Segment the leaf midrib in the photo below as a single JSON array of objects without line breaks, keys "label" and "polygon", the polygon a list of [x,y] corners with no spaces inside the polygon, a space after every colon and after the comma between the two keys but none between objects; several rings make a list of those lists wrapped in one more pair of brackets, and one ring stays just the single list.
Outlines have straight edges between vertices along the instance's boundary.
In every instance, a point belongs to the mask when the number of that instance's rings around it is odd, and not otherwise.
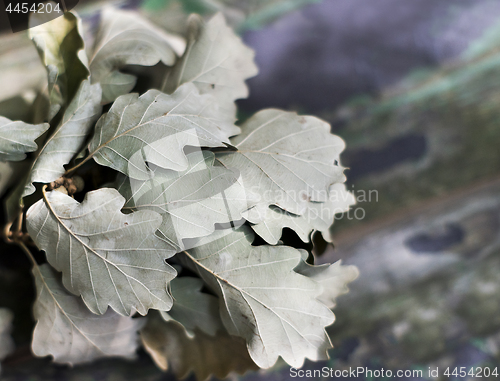
[{"label": "leaf midrib", "polygon": [[[210,269],[202,264],[195,258],[188,253],[188,251],[183,251],[183,253],[189,257],[195,264],[199,266],[212,275],[217,279],[218,283],[221,281],[239,292],[248,296],[254,300],[265,308],[270,310],[279,319],[281,323],[285,322],[297,332],[303,339],[309,343],[314,346],[307,337],[306,337],[292,324],[288,320],[284,318],[276,312],[271,308],[251,294],[231,283],[227,280],[221,277]],[[254,312],[249,303],[247,303],[251,310],[255,320],[257,322]],[[284,332],[289,340],[288,334],[284,328]]]},{"label": "leaf midrib", "polygon": [[[106,268],[108,263],[118,270],[128,281],[132,278],[147,290],[149,294],[153,296],[157,299],[164,302],[164,301],[152,293],[142,282],[137,279],[130,276],[123,271],[122,271],[120,267],[115,264],[102,256],[92,248],[87,245],[81,240],[79,239],[77,235],[72,232],[63,222],[55,212],[52,207],[47,197],[45,190],[46,186],[44,186],[44,189],[42,189],[44,201],[45,201],[50,211],[56,219],[60,225],[62,225],[69,235],[73,237],[85,248],[101,259],[106,265]],[[92,289],[95,295],[96,291],[92,281]],[[97,302],[97,298],[95,297],[98,311],[99,309]],[[118,297],[121,301],[121,298],[117,292]],[[86,254],[85,256],[88,262],[88,257]],[[139,298],[138,300],[142,305],[142,302]],[[90,267],[89,269],[89,274],[91,274]],[[71,282],[73,285],[73,281],[71,278]]]},{"label": "leaf midrib", "polygon": [[36,268],[44,287],[45,287],[57,306],[63,314],[83,337],[89,342],[98,350],[102,353],[106,354],[103,350],[99,348],[97,344],[96,344],[82,331],[79,328],[73,321],[69,316],[64,309],[57,300],[55,296],[48,285],[38,265],[34,266],[34,268]]},{"label": "leaf midrib", "polygon": [[[185,98],[182,99],[179,103],[174,106],[174,108],[166,113],[145,122],[140,121],[140,123],[133,127],[117,135],[112,136],[109,140],[105,142],[98,145],[94,151],[90,152],[85,161],[89,160],[92,157],[103,148],[109,146],[111,142],[124,136],[129,134],[133,131],[148,124],[157,122],[157,120],[167,117],[178,117],[188,121],[189,122],[194,124],[201,129],[207,133],[206,139],[222,140],[202,126],[192,121],[187,119],[187,117],[197,117],[208,121],[211,123],[215,124],[213,118],[208,118],[201,115],[191,114],[171,114],[172,111],[186,101],[195,91],[190,91]],[[139,101],[137,98],[133,103],[129,103],[123,110],[121,115],[120,122],[117,127],[117,131],[121,124],[121,122],[126,111],[129,106]],[[153,100],[148,106],[146,110],[143,115],[143,119],[149,107],[155,102]],[[164,94],[165,93],[161,93],[157,95],[155,99]],[[172,125],[167,127],[174,128]]]}]

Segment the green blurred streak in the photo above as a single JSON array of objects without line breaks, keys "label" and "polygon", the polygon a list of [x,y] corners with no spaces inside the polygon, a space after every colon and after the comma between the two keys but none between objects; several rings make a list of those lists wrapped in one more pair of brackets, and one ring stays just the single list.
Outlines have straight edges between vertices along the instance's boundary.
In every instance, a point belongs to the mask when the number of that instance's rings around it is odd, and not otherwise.
[{"label": "green blurred streak", "polygon": [[141,8],[146,11],[157,11],[167,7],[168,6],[172,3],[172,0],[144,0],[141,5]]},{"label": "green blurred streak", "polygon": [[220,11],[224,12],[225,9],[232,10],[239,10],[246,13],[246,17],[237,27],[238,32],[242,34],[245,30],[261,28],[266,25],[287,13],[294,11],[306,5],[320,2],[323,0],[228,0],[224,1],[212,0],[144,0],[140,8],[147,12],[168,12],[170,8],[182,9],[185,14],[196,13],[203,15],[208,15]]},{"label": "green blurred streak", "polygon": [[258,29],[275,20],[285,14],[291,12],[309,4],[321,2],[323,0],[290,0],[288,1],[280,1],[266,6],[254,13],[249,15],[244,22],[238,26],[238,31],[241,32],[251,29]]}]

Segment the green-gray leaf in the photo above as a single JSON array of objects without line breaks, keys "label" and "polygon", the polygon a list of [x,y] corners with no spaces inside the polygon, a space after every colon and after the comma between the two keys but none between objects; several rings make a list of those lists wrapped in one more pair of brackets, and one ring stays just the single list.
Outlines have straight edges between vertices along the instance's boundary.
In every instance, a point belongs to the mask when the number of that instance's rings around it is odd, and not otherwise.
[{"label": "green-gray leaf", "polygon": [[229,333],[245,338],[251,358],[260,368],[270,368],[280,356],[293,367],[301,367],[306,357],[314,361],[328,358],[326,351],[332,346],[325,332],[325,327],[333,323],[334,319],[333,313],[325,306],[315,299],[322,291],[317,283],[293,271],[302,258],[300,252],[294,248],[283,246],[251,246],[253,236],[252,231],[244,227],[239,230],[231,231],[224,230],[215,232],[213,236],[197,240],[197,246],[189,251],[178,254],[181,261],[196,271],[219,297],[223,323]]},{"label": "green-gray leaf", "polygon": [[88,77],[89,72],[86,66],[87,59],[83,50],[84,45],[79,26],[80,20],[76,15],[67,11],[63,16],[58,17],[48,22],[43,21],[53,16],[47,13],[43,14],[36,13],[31,16],[31,20],[36,26],[28,29],[30,35],[48,72],[48,78],[50,105],[48,120],[52,119],[62,107],[70,101],[76,93],[82,80]]},{"label": "green-gray leaf", "polygon": [[324,264],[316,266],[308,264],[306,261],[308,253],[302,250],[302,260],[295,269],[296,272],[305,276],[313,280],[321,285],[323,292],[316,298],[330,308],[334,308],[336,304],[336,298],[339,296],[348,292],[347,284],[355,280],[359,275],[359,271],[356,266],[351,265],[347,266],[342,266],[340,260],[332,264]]},{"label": "green-gray leaf", "polygon": [[[13,315],[9,309],[5,308],[0,308],[0,360],[2,360],[10,354],[14,349],[14,343],[12,339],[11,334]],[[1,372],[1,363],[0,365],[0,374]]]},{"label": "green-gray leaf", "polygon": [[118,188],[119,192],[127,199],[126,207],[136,209],[150,209],[162,214],[163,221],[159,228],[159,236],[170,244],[175,251],[180,251],[186,248],[184,239],[206,236],[214,232],[216,222],[221,224],[241,220],[243,211],[247,208],[247,199],[244,190],[238,182],[233,172],[223,167],[214,166],[214,153],[207,151],[196,151],[187,155],[188,167],[185,171],[179,172],[164,169],[152,166],[154,175],[150,180],[146,181],[135,180],[122,176]]},{"label": "green-gray leaf", "polygon": [[334,164],[344,147],[343,139],[330,133],[330,126],[325,122],[310,116],[299,116],[295,113],[272,109],[268,109],[259,112],[242,125],[242,133],[230,140],[239,151],[218,154],[217,158],[224,166],[238,170],[241,174],[242,184],[247,191],[257,193],[260,199],[257,205],[264,206],[275,205],[290,213],[301,215],[306,212],[309,202],[324,202],[328,200],[328,194],[331,184],[345,181],[342,167]]},{"label": "green-gray leaf", "polygon": [[10,119],[0,116],[0,160],[5,161],[20,161],[25,159],[26,153],[35,151],[37,147],[35,140],[45,132],[50,126],[50,125],[46,123],[34,125],[19,121],[11,121]]},{"label": "green-gray leaf", "polygon": [[37,297],[34,306],[34,316],[37,323],[34,329],[32,347],[34,354],[38,356],[52,355],[57,363],[77,364],[89,362],[102,357],[115,356],[133,358],[138,345],[138,331],[144,323],[143,319],[134,319],[118,315],[110,309],[103,315],[98,316],[91,313],[80,298],[67,292],[61,284],[60,277],[47,263],[33,269],[33,273],[36,281]]},{"label": "green-gray leaf", "polygon": [[166,370],[170,367],[178,379],[183,379],[192,371],[199,381],[203,381],[213,375],[219,379],[225,379],[230,373],[235,372],[241,374],[250,369],[254,370],[258,368],[251,359],[245,346],[245,342],[242,338],[228,335],[225,331],[218,331],[214,337],[196,329],[194,338],[188,337],[184,328],[175,321],[166,322],[156,314],[149,314],[146,327],[141,330],[141,338],[146,351],[150,353],[155,362],[161,369]]},{"label": "green-gray leaf", "polygon": [[175,277],[176,271],[163,261],[175,254],[167,248],[165,243],[153,235],[161,222],[161,216],[153,211],[140,211],[125,215],[120,212],[125,200],[116,190],[105,188],[88,193],[81,204],[72,198],[57,191],[44,193],[44,198],[32,206],[27,213],[27,228],[30,235],[40,249],[46,252],[49,263],[63,274],[63,284],[70,292],[81,296],[91,311],[97,314],[103,314],[109,305],[120,314],[128,316],[135,310],[144,316],[150,308],[169,310],[173,302],[167,291],[167,283]]},{"label": "green-gray leaf", "polygon": [[233,125],[231,117],[220,111],[215,99],[209,94],[200,95],[198,90],[192,83],[181,86],[171,96],[152,89],[138,98],[137,94],[129,94],[119,97],[108,112],[98,121],[95,133],[89,145],[89,158],[93,157],[99,164],[111,167],[135,179],[146,180],[152,176],[146,165],[146,161],[164,168],[180,171],[188,168],[188,161],[183,150],[185,146],[204,147],[219,147],[229,143],[229,137],[236,134],[241,130]]},{"label": "green-gray leaf", "polygon": [[203,285],[202,279],[191,277],[181,277],[173,279],[170,283],[170,290],[174,300],[173,308],[168,312],[162,311],[160,312],[165,321],[175,321],[181,324],[190,338],[195,336],[194,330],[198,329],[211,336],[215,336],[217,331],[225,331],[220,318],[218,300],[217,298],[209,294],[201,292]]},{"label": "green-gray leaf", "polygon": [[4,359],[8,355],[14,350],[14,343],[11,336],[12,324],[13,318],[14,318],[13,314],[9,309],[5,308],[0,308],[0,360]]},{"label": "green-gray leaf", "polygon": [[103,90],[103,103],[108,103],[113,101],[119,96],[130,92],[136,83],[136,76],[117,71],[127,65],[153,66],[161,61],[166,65],[173,65],[176,59],[176,54],[182,54],[185,44],[181,38],[164,32],[133,12],[106,7],[101,14],[101,24],[90,61],[90,67],[92,83],[100,82]]},{"label": "green-gray leaf", "polygon": [[255,222],[252,228],[256,233],[268,243],[273,245],[277,244],[282,234],[282,228],[287,227],[293,229],[303,242],[309,242],[310,238],[310,234],[313,230],[320,231],[327,242],[332,242],[332,238],[328,229],[333,223],[335,215],[347,211],[351,205],[355,204],[354,196],[345,190],[345,185],[341,183],[331,185],[327,202],[308,202],[306,212],[302,215],[297,215],[289,213],[275,206],[263,207],[255,207],[249,210],[245,218],[251,222]]},{"label": "green-gray leaf", "polygon": [[0,198],[4,193],[10,186],[18,176],[19,170],[25,169],[23,167],[24,162],[19,163],[9,162],[0,162]]},{"label": "green-gray leaf", "polygon": [[185,52],[172,69],[168,71],[163,88],[164,92],[171,93],[181,85],[185,83],[192,82],[196,85],[202,94],[211,94],[215,96],[222,107],[234,116],[236,109],[234,100],[248,97],[248,89],[245,80],[256,75],[258,70],[253,60],[254,56],[253,50],[246,46],[231,28],[227,26],[222,14],[218,13],[205,25],[200,18],[192,18],[188,33],[189,35],[188,44]]},{"label": "green-gray leaf", "polygon": [[32,165],[30,174],[22,197],[24,197],[34,192],[35,188],[32,184],[33,182],[48,183],[57,179],[65,173],[65,169],[63,165],[68,163],[81,149],[86,140],[89,133],[93,126],[94,121],[98,118],[102,109],[100,105],[101,97],[101,89],[99,84],[90,85],[89,81],[85,80],[81,84],[80,88],[65,112],[62,120],[57,128],[39,152],[37,157]]}]

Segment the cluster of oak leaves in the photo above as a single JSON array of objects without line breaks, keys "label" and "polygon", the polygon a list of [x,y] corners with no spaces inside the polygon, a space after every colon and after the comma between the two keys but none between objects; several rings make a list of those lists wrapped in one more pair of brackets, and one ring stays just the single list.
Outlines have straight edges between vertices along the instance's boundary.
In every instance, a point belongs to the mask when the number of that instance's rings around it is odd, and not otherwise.
[{"label": "cluster of oak leaves", "polygon": [[[170,366],[179,378],[193,371],[199,379],[273,366],[280,357],[293,367],[300,367],[305,359],[324,360],[331,345],[324,328],[334,322],[333,308],[336,296],[347,291],[346,284],[357,276],[357,269],[338,264],[315,266],[308,263],[308,252],[283,245],[280,241],[283,227],[292,228],[305,243],[316,230],[327,240],[335,212],[348,209],[355,199],[345,190],[343,169],[337,162],[345,143],[331,132],[328,124],[316,118],[274,109],[262,110],[237,127],[235,99],[247,97],[246,79],[257,74],[252,53],[218,15],[206,23],[194,16],[190,17],[186,39],[162,31],[133,12],[107,8],[100,13],[100,25],[95,33],[82,34],[81,21],[73,12],[32,28],[29,33],[48,72],[48,89],[35,101],[46,105],[37,125],[0,117],[0,160],[30,160],[29,170],[7,201],[13,216],[24,208],[26,229],[35,245],[44,252],[48,263],[32,268],[38,290],[33,312],[37,322],[33,336],[32,352],[40,356],[52,355],[56,362],[78,364],[106,356],[133,357],[140,342],[162,369]],[[100,189],[89,191],[81,203],[74,199],[58,179],[70,177],[93,162],[115,169],[119,177]],[[127,66],[162,68],[154,88],[141,95],[130,93],[138,78],[122,70]],[[23,206],[23,198],[40,193],[38,202]],[[251,246],[256,234],[268,244]],[[175,277],[186,268],[188,276]],[[103,106],[110,109],[102,115]]]}]

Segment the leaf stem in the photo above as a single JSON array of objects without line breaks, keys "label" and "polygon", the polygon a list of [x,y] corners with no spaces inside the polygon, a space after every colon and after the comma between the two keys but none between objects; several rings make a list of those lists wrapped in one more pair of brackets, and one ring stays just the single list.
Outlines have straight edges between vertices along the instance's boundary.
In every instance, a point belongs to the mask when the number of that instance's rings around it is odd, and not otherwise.
[{"label": "leaf stem", "polygon": [[[11,222],[7,223],[3,228],[1,235],[7,243],[12,244],[17,243],[19,236],[19,235],[22,231],[22,227],[24,216],[22,211],[21,211],[16,219],[15,219]],[[15,231],[11,231],[12,227],[17,220],[17,225]]]},{"label": "leaf stem", "polygon": [[17,221],[18,219],[17,230],[15,231],[20,232],[21,232],[22,228],[23,220],[24,218],[23,211],[21,211],[18,216]]},{"label": "leaf stem", "polygon": [[16,243],[25,253],[33,264],[34,268],[38,268],[38,265],[33,255],[27,246],[21,241],[16,241]]},{"label": "leaf stem", "polygon": [[3,233],[5,240],[9,243],[18,245],[24,252],[28,257],[33,264],[35,269],[39,267],[34,257],[29,249],[23,241],[22,230],[22,226],[24,218],[23,212],[21,212],[18,217],[17,228],[15,232],[11,232],[11,229],[15,221],[4,226]]},{"label": "leaf stem", "polygon": [[71,168],[67,170],[66,171],[63,176],[63,177],[67,177],[67,175],[80,167],[84,164],[91,158],[92,158],[92,155],[90,155],[88,156],[78,164]]},{"label": "leaf stem", "polygon": [[9,222],[11,223],[7,223],[4,227],[2,233],[4,240],[9,243],[14,243],[14,241],[11,237],[11,230],[10,230],[13,224],[13,222]]}]

